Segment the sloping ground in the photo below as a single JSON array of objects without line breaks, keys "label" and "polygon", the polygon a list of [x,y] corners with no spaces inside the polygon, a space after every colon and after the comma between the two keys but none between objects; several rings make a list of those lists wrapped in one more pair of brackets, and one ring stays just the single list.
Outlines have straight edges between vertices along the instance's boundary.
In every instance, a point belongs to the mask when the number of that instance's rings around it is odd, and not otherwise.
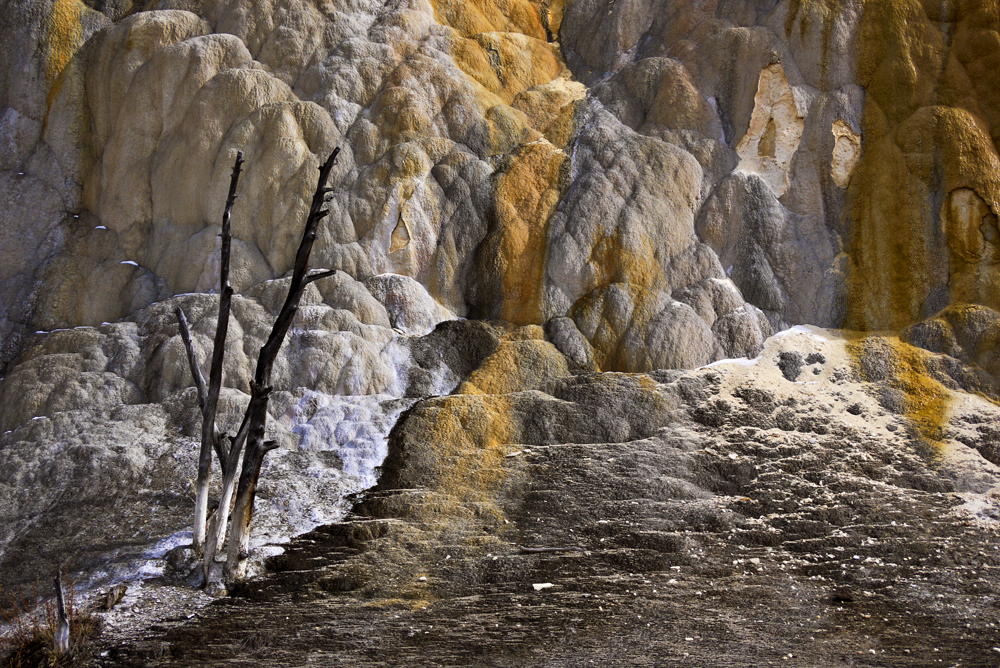
[{"label": "sloping ground", "polygon": [[[475,373],[457,394],[423,400],[403,415],[390,438],[390,451],[379,486],[356,507],[350,521],[318,528],[269,561],[270,574],[220,599],[192,620],[164,623],[141,640],[104,645],[100,665],[576,666],[607,665],[993,666],[998,660],[1000,547],[996,502],[1000,469],[987,460],[1000,410],[983,396],[944,387],[969,380],[968,369],[887,338],[841,339],[821,331],[800,329],[769,340],[761,357],[694,370],[646,375],[537,373],[516,392],[489,394],[478,391],[491,380]],[[536,358],[515,354],[502,369],[507,378],[542,368]],[[916,364],[925,371],[921,388],[906,380]]]}]

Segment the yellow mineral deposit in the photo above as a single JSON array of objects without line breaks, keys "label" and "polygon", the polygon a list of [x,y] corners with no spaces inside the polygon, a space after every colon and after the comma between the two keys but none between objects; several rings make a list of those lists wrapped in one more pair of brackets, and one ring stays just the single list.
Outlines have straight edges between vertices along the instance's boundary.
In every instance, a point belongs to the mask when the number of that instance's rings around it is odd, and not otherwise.
[{"label": "yellow mineral deposit", "polygon": [[59,91],[59,77],[80,45],[82,32],[81,17],[82,3],[77,0],[55,0],[46,27],[45,43],[46,47],[46,60],[45,64],[46,80],[49,91],[46,105],[51,105]]},{"label": "yellow mineral deposit", "polygon": [[516,443],[516,415],[510,395],[478,395],[462,394],[441,398],[438,405],[424,425],[421,436],[436,444],[432,458],[411,463],[423,469],[415,474],[424,477],[436,493],[417,512],[432,521],[443,513],[456,513],[460,504],[469,503],[483,504],[479,512],[502,519],[502,512],[494,503],[496,492],[505,479],[504,465],[510,444]]},{"label": "yellow mineral deposit", "polygon": [[561,197],[560,176],[566,155],[546,141],[541,140],[524,146],[514,153],[509,164],[497,180],[494,196],[497,229],[492,261],[501,280],[501,318],[517,324],[539,323],[543,321],[542,289],[544,285],[548,223]]},{"label": "yellow mineral deposit", "polygon": [[867,336],[854,334],[854,338],[847,343],[847,348],[862,379],[871,382],[881,380],[867,376],[864,370],[866,357],[876,355],[888,360],[886,372],[888,386],[901,392],[905,398],[905,414],[916,428],[921,439],[934,448],[935,455],[940,455],[943,444],[942,430],[948,420],[948,409],[952,396],[950,391],[933,378],[927,367],[927,361],[933,354],[900,341],[898,337],[891,335],[875,335]]},{"label": "yellow mineral deposit", "polygon": [[[520,94],[545,85],[567,71],[557,45],[548,43],[544,23],[550,23],[547,14],[543,23],[543,9],[536,4],[519,0],[497,3],[480,0],[469,2],[444,0],[433,3],[435,18],[442,24],[455,29],[451,41],[451,55],[455,63],[481,89],[480,97],[490,129],[490,141],[495,153],[508,152],[519,144],[537,138],[528,128],[544,132],[558,119],[560,128],[566,125],[565,115],[549,114],[544,127],[525,113],[534,116],[523,104],[508,108]],[[567,134],[556,130],[557,137]]]},{"label": "yellow mineral deposit", "polygon": [[[522,0],[503,0],[499,2],[488,0],[432,0],[435,18],[439,23],[453,27],[463,36],[469,37],[483,33],[496,32],[515,32],[542,40],[547,39],[538,4]],[[557,12],[561,21],[561,2]]]},{"label": "yellow mineral deposit", "polygon": [[[847,193],[852,232],[847,247],[850,258],[847,326],[854,329],[898,329],[932,315],[947,305],[971,300],[998,308],[998,283],[993,221],[1000,201],[1000,165],[994,140],[999,109],[990,95],[983,96],[972,75],[985,62],[1000,62],[1000,21],[996,4],[977,0],[959,4],[947,17],[928,16],[922,3],[870,0],[864,4],[858,38],[858,79],[866,90],[863,126],[865,146]],[[942,188],[945,194],[942,204],[935,204],[934,191]],[[946,293],[932,291],[932,286],[946,286]]]},{"label": "yellow mineral deposit", "polygon": [[547,22],[547,27],[553,38],[557,40],[565,9],[565,0],[549,0],[542,5],[545,9],[543,16]]},{"label": "yellow mineral deposit", "polygon": [[556,47],[542,40],[516,33],[493,32],[477,34],[470,38],[456,38],[452,52],[454,58],[463,71],[490,92],[495,94],[506,104],[510,104],[516,95],[531,87],[547,83],[560,74],[564,66]]},{"label": "yellow mineral deposit", "polygon": [[740,161],[736,171],[756,174],[761,177],[773,192],[780,197],[789,187],[788,175],[792,159],[799,146],[804,127],[804,111],[798,108],[793,92],[780,63],[772,63],[761,71],[754,107],[748,129],[736,148]]},{"label": "yellow mineral deposit", "polygon": [[550,381],[570,375],[566,360],[552,344],[546,341],[541,327],[534,325],[518,329],[513,335],[529,330],[537,330],[527,335],[534,337],[521,340],[503,340],[497,349],[460,387],[460,393],[477,394],[508,394],[515,392],[542,388]]}]

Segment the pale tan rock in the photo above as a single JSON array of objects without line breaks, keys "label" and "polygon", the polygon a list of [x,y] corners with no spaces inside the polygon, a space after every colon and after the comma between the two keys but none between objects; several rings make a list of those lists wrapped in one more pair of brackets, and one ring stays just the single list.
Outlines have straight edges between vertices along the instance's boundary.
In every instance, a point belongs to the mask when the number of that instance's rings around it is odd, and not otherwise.
[{"label": "pale tan rock", "polygon": [[758,174],[777,196],[781,197],[789,188],[788,175],[790,164],[798,148],[804,126],[805,109],[801,108],[779,62],[768,66],[761,73],[753,113],[746,133],[735,148],[741,159],[736,171]]},{"label": "pale tan rock", "polygon": [[129,17],[106,32],[91,47],[97,52],[89,56],[84,80],[87,88],[88,109],[93,125],[93,145],[98,158],[114,131],[118,118],[126,102],[126,95],[138,71],[155,57],[158,51],[191,38],[206,35],[211,32],[209,24],[194,13],[181,11],[157,11],[140,13]]},{"label": "pale tan rock", "polygon": [[71,174],[55,161],[51,151],[39,146],[55,98],[77,51],[96,33],[109,24],[106,17],[81,3],[47,0],[6,5],[0,19],[0,29],[5,46],[0,52],[0,171],[0,189],[3,205],[0,209],[0,275],[0,370],[19,352],[24,335],[30,333],[39,287],[37,272],[56,253],[61,241],[59,223],[68,209],[77,210],[72,198],[74,187]]},{"label": "pale tan rock", "polygon": [[385,305],[373,296],[362,282],[354,280],[351,276],[338,272],[335,276],[321,281],[316,287],[323,296],[324,302],[333,308],[346,310],[350,312],[362,323],[388,328],[392,327],[392,323],[386,309]]},{"label": "pale tan rock", "polygon": [[445,320],[453,319],[455,316],[435,301],[427,292],[425,288],[412,278],[395,274],[380,274],[367,279],[364,284],[370,294],[384,306],[392,326],[410,335],[423,335],[432,331],[437,324]]},{"label": "pale tan rock", "polygon": [[814,87],[824,90],[839,89],[856,81],[856,71],[858,35],[864,7],[864,3],[808,2],[782,2],[765,16],[758,19],[775,33],[786,38],[789,52],[805,82]]},{"label": "pale tan rock", "polygon": [[119,115],[110,139],[95,170],[99,177],[91,179],[86,199],[94,204],[95,212],[109,228],[119,233],[119,241],[126,253],[138,254],[143,249],[150,234],[153,214],[151,193],[152,159],[162,137],[171,135],[180,125],[194,97],[202,86],[218,72],[229,68],[250,65],[250,54],[237,38],[220,35],[193,38],[158,51],[129,87],[122,101],[130,113]]},{"label": "pale tan rock", "polygon": [[861,152],[861,138],[843,119],[839,119],[832,125],[832,132],[835,138],[833,156],[830,166],[831,177],[838,186],[846,188],[860,158]]},{"label": "pale tan rock", "polygon": [[[406,502],[420,529],[393,523],[392,559],[408,554],[416,534],[432,554],[441,544],[494,551],[519,489],[539,461],[522,455],[523,443],[600,443],[600,449],[545,448],[547,462],[601,452],[593,475],[629,471],[604,489],[659,495],[693,513],[667,513],[681,527],[687,517],[746,518],[742,497],[717,498],[701,481],[728,470],[720,484],[742,486],[751,448],[739,419],[782,456],[766,465],[799,482],[784,453],[793,444],[808,469],[818,452],[835,458],[860,446],[887,462],[876,487],[975,494],[984,505],[997,472],[953,440],[971,440],[996,410],[972,394],[997,394],[1000,20],[990,3],[561,1],[320,2],[306,0],[163,0],[123,19],[130,0],[103,4],[115,25],[75,1],[24,0],[4,9],[0,29],[0,560],[24,564],[32,541],[78,519],[49,512],[72,498],[76,515],[95,507],[110,512],[109,499],[144,498],[155,480],[164,498],[184,499],[199,421],[172,307],[181,303],[203,366],[210,352],[217,301],[219,218],[237,150],[247,161],[232,224],[234,301],[220,420],[231,433],[246,400],[256,356],[285,293],[318,165],[339,144],[339,162],[311,266],[341,271],[309,288],[275,367],[269,436],[280,443],[263,478],[258,518],[270,536],[310,518],[336,520],[342,479],[362,476],[340,464],[331,442],[363,450],[417,396],[443,395],[417,408],[398,436],[410,459],[394,469],[422,500]],[[78,539],[81,559],[103,564],[112,543],[125,563],[149,547],[135,541],[153,526],[167,535],[184,529],[181,504],[117,504],[118,522],[106,537],[88,525]],[[837,414],[832,437],[812,448],[807,433],[754,412],[746,397],[770,395],[802,429]],[[805,327],[765,340],[774,329],[801,322],[900,329],[929,355],[888,336],[851,338]],[[719,399],[736,412],[730,419],[734,460],[702,449]],[[939,468],[919,464],[909,438],[934,448],[943,433]],[[761,353],[679,377],[660,368],[692,366]],[[438,320],[449,315],[501,318],[525,325]],[[807,362],[795,379],[782,368],[783,353]],[[96,324],[99,329],[32,335],[61,325]],[[670,476],[634,477],[651,460]],[[630,460],[602,469],[610,446]],[[578,374],[579,370],[649,371],[650,375]],[[739,513],[707,511],[715,503],[738,503]],[[786,517],[768,520],[760,505],[752,511],[777,528]]]}]

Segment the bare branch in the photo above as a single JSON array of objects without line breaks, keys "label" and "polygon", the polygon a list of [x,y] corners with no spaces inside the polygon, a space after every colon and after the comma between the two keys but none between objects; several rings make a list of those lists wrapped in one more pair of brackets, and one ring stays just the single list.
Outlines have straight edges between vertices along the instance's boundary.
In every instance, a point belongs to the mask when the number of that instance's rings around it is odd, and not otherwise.
[{"label": "bare branch", "polygon": [[305,280],[307,285],[308,284],[324,278],[330,277],[336,274],[338,270],[328,270],[326,271],[322,271],[318,273],[307,276]]},{"label": "bare branch", "polygon": [[185,347],[190,368],[197,392],[199,407],[204,415],[206,401],[206,389],[204,377],[198,363],[188,325],[185,315],[181,307],[177,305],[175,312],[178,322],[181,336]]},{"label": "bare branch", "polygon": [[[179,325],[180,333],[186,349],[190,369],[196,386],[199,406],[204,418],[207,402],[205,381],[196,357],[187,321],[182,309],[179,305],[175,310]],[[218,458],[221,471],[225,472],[227,457],[227,450],[223,438],[216,432],[212,440],[214,449]]]},{"label": "bare branch", "polygon": [[228,455],[228,450],[225,443],[228,438],[228,435],[217,431],[213,440],[213,445],[219,464],[221,472],[224,476],[226,470]]},{"label": "bare branch", "polygon": [[306,284],[305,280],[308,270],[308,262],[314,240],[318,223],[327,213],[322,208],[324,201],[323,189],[338,155],[341,150],[337,146],[320,169],[319,183],[313,197],[311,208],[303,233],[302,240],[297,252],[288,294],[268,339],[259,355],[255,376],[255,381],[264,388],[270,385],[270,376],[274,361],[290,326],[298,303]]}]

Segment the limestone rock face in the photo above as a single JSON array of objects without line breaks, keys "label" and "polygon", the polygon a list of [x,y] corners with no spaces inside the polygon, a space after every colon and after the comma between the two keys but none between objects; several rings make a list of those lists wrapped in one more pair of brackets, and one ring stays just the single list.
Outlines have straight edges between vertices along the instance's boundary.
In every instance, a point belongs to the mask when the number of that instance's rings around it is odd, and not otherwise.
[{"label": "limestone rock face", "polygon": [[[117,320],[172,294],[213,289],[218,219],[234,154],[242,149],[249,160],[233,217],[237,251],[233,285],[241,292],[289,270],[316,163],[336,144],[344,149],[331,181],[335,194],[317,244],[316,264],[343,270],[359,281],[390,272],[414,279],[447,313],[503,319],[523,326],[570,316],[592,345],[599,368],[635,371],[696,365],[727,355],[752,354],[772,330],[794,323],[896,329],[923,320],[952,303],[1000,308],[996,271],[997,106],[988,77],[998,23],[987,2],[942,9],[915,3],[893,14],[882,3],[780,2],[769,5],[680,2],[473,3],[313,4],[290,0],[262,5],[214,2],[101,3],[103,15],[76,0],[18,2],[2,25],[11,42],[3,90],[2,230],[5,366],[21,351],[24,332]],[[675,293],[728,277],[739,296],[720,311],[693,313]],[[664,349],[659,342],[680,337],[688,343]]]},{"label": "limestone rock face", "polygon": [[[894,541],[917,541],[911,559],[976,540],[951,513],[947,494],[961,494],[989,527],[998,460],[995,428],[1000,336],[1000,15],[994,1],[782,0],[431,0],[8,0],[0,16],[0,435],[0,584],[60,531],[51,559],[80,547],[76,572],[93,584],[160,567],[167,551],[185,541],[199,417],[174,308],[186,311],[200,364],[207,365],[217,314],[221,217],[236,153],[246,157],[233,211],[232,318],[226,348],[220,422],[231,433],[242,416],[257,355],[284,300],[320,162],[340,147],[310,267],[338,271],[308,287],[274,368],[268,435],[280,445],[263,472],[256,548],[343,517],[351,494],[379,485],[377,493],[355,509],[368,523],[331,528],[324,539],[355,546],[397,532],[365,562],[347,560],[317,588],[411,603],[489,595],[471,582],[512,586],[515,544],[612,544],[599,577],[688,567],[709,550],[704,578],[734,577],[735,543],[796,568],[797,586],[817,588],[813,574],[840,582],[844,526],[887,547],[857,555],[882,570]],[[389,584],[379,573],[424,573],[447,582],[425,598],[419,585]],[[532,556],[531,571],[545,585],[562,563]],[[875,508],[886,508],[907,529],[876,528]],[[462,574],[446,558],[457,545],[470,560]],[[929,516],[942,525],[925,535],[913,527]],[[546,503],[576,509],[568,525]],[[859,572],[851,582],[874,586],[877,576]],[[33,566],[41,578],[54,566],[44,557]],[[121,513],[107,533],[96,518]],[[887,593],[902,608],[918,599]],[[801,624],[817,617],[804,603]]]}]

